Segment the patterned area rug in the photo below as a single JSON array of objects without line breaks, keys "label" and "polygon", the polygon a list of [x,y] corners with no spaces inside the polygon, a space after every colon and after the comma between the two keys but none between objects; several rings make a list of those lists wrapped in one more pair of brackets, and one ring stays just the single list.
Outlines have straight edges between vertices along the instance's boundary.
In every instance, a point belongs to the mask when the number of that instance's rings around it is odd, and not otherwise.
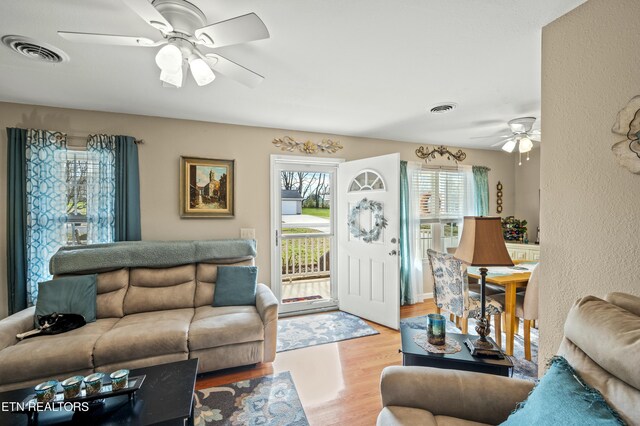
[{"label": "patterned area rug", "polygon": [[257,425],[280,426],[288,425],[299,426],[305,426],[309,424],[289,371],[278,374],[266,376],[196,391],[194,395],[195,399],[194,426],[215,425]]},{"label": "patterned area rug", "polygon": [[278,333],[277,352],[281,352],[356,338],[366,336],[380,334],[359,317],[343,312],[337,311],[327,313],[307,315],[278,320]]},{"label": "patterned area rug", "polygon": [[[532,361],[529,361],[524,358],[524,338],[520,335],[515,334],[514,345],[514,356],[509,356],[514,366],[514,370],[513,377],[534,381],[538,378],[537,358],[538,354],[538,329],[531,328],[531,343]],[[401,323],[415,329],[426,329],[427,321],[427,316],[402,319]],[[462,332],[453,323],[447,320],[447,332],[458,333]],[[475,319],[469,319],[469,334],[477,334],[475,331]],[[502,332],[503,350],[506,340],[506,334]],[[522,330],[523,326],[521,321],[520,330]]]}]

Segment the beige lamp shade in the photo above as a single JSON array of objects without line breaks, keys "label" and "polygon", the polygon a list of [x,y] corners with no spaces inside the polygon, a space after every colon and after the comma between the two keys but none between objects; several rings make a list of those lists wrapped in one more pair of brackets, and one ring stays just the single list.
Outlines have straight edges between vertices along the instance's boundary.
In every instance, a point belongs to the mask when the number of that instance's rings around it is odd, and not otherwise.
[{"label": "beige lamp shade", "polygon": [[464,219],[462,236],[454,257],[471,266],[513,266],[513,263],[506,248],[503,235],[500,217],[478,217],[466,216]]}]

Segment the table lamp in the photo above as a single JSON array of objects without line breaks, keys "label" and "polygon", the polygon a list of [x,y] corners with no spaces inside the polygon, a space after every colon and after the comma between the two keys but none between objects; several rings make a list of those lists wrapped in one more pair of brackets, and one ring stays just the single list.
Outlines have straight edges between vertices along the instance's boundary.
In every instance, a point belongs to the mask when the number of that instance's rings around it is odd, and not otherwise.
[{"label": "table lamp", "polygon": [[481,315],[477,320],[475,329],[480,338],[473,340],[469,339],[465,342],[473,356],[501,356],[501,349],[486,338],[490,333],[490,326],[486,319],[485,306],[485,294],[487,267],[492,266],[514,266],[505,245],[501,224],[501,217],[479,217],[465,216],[463,224],[463,230],[460,242],[454,256],[468,266],[478,266],[481,277]]}]

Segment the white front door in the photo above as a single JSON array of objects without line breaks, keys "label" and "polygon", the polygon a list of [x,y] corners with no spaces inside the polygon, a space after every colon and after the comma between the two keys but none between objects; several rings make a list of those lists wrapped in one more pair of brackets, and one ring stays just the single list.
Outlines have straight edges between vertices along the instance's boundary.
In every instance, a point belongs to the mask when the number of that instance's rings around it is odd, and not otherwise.
[{"label": "white front door", "polygon": [[[398,153],[342,163],[338,167],[337,233],[338,283],[339,305],[340,309],[366,319],[398,330],[400,312],[399,245],[400,157]],[[376,231],[376,223],[382,225],[381,215],[386,221],[386,226]]]}]

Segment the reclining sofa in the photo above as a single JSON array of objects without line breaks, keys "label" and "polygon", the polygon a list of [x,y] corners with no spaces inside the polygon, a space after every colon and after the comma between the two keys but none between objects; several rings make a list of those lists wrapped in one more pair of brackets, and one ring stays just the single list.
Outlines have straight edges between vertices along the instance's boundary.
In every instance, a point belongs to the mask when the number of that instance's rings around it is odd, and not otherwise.
[{"label": "reclining sofa", "polygon": [[223,241],[139,242],[89,246],[77,249],[61,249],[51,261],[50,270],[55,275],[97,273],[97,320],[70,332],[49,336],[40,336],[19,341],[15,335],[34,328],[34,307],[26,309],[0,321],[0,391],[30,386],[48,379],[63,379],[75,375],[87,375],[95,371],[109,372],[122,368],[130,369],[194,358],[199,358],[199,373],[233,367],[273,361],[275,357],[278,309],[277,299],[267,286],[258,283],[255,306],[235,306],[213,307],[212,303],[216,285],[217,270],[219,265],[254,265],[255,241],[227,240]]},{"label": "reclining sofa", "polygon": [[[421,425],[428,426],[445,425],[466,426],[495,425],[504,422],[519,402],[526,400],[535,383],[529,381],[472,372],[421,367],[407,367],[393,366],[384,368],[381,379],[382,408],[377,420],[377,426],[404,425]],[[640,298],[625,293],[610,293],[602,300],[593,296],[588,296],[578,300],[570,310],[564,326],[564,337],[557,354],[564,357],[587,385],[598,390],[606,402],[627,425],[640,425],[640,308]]]}]

